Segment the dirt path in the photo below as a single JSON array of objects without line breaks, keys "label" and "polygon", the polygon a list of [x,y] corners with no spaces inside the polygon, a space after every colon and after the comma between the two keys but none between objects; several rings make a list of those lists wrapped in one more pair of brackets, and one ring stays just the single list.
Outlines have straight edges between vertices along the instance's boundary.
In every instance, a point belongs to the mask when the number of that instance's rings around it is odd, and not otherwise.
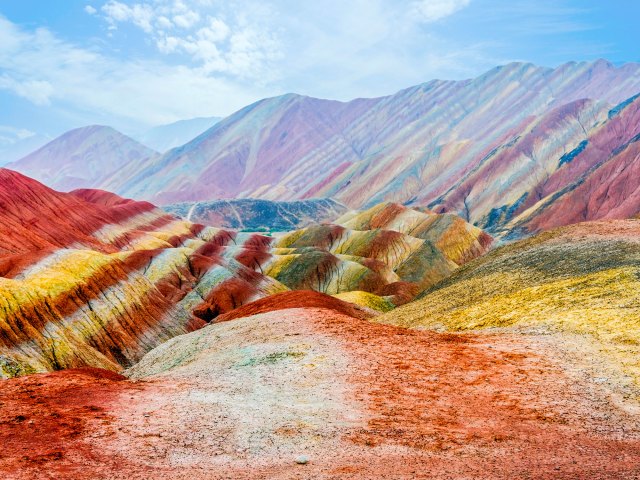
[{"label": "dirt path", "polygon": [[[276,479],[393,478],[472,479],[476,478],[595,479],[640,478],[640,426],[634,410],[619,408],[600,382],[566,372],[568,357],[554,353],[555,343],[515,334],[485,335],[454,335],[406,330],[359,320],[326,309],[306,308],[271,312],[218,324],[172,340],[152,352],[130,372],[136,382],[101,377],[94,372],[65,372],[7,381],[0,384],[0,477],[5,478],[138,478],[205,479],[272,478]],[[294,462],[299,455],[308,456],[309,464],[299,465]]]}]

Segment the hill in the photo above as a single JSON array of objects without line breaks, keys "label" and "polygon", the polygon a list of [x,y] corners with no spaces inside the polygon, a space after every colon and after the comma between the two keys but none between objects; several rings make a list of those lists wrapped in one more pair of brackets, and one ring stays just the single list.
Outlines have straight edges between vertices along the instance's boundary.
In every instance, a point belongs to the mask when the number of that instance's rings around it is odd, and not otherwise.
[{"label": "hill", "polygon": [[611,401],[611,393],[603,384],[572,375],[570,368],[585,364],[585,358],[563,358],[552,345],[542,346],[526,338],[507,335],[442,334],[375,324],[337,311],[332,302],[299,308],[288,308],[217,323],[173,339],[148,353],[137,365],[125,373],[133,382],[107,371],[74,370],[7,380],[1,389],[0,440],[12,445],[0,459],[0,473],[19,480],[38,477],[44,466],[48,474],[83,479],[143,479],[162,475],[176,479],[270,478],[412,478],[491,479],[522,478],[535,471],[536,478],[632,478],[639,473],[636,459],[640,453],[640,432],[633,410],[626,411]]},{"label": "hill", "polygon": [[217,200],[202,202],[184,203],[162,206],[164,210],[187,220],[221,228],[227,228],[250,231],[287,231],[305,227],[312,223],[318,223],[335,219],[347,211],[345,206],[331,199],[313,199],[287,202],[283,202],[254,199],[233,199],[229,200]]},{"label": "hill", "polygon": [[[147,351],[173,337],[201,327],[221,315],[252,301],[291,289],[309,289],[337,295],[351,292],[350,302],[360,303],[368,316],[406,302],[468,260],[488,250],[492,238],[459,219],[442,226],[438,214],[425,215],[424,222],[434,224],[427,240],[390,230],[352,230],[339,225],[316,225],[275,238],[208,227],[177,219],[149,203],[128,200],[106,191],[85,189],[66,193],[57,192],[16,172],[0,168],[0,377],[86,366],[98,367],[119,371],[136,363]],[[359,215],[367,218],[379,210],[410,216],[406,208],[387,204]],[[420,271],[410,265],[420,265]]]}]

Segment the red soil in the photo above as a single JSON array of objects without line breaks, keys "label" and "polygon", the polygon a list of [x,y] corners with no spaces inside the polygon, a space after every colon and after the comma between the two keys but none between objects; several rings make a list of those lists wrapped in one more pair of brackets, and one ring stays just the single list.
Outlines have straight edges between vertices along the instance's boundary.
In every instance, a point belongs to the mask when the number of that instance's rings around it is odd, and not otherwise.
[{"label": "red soil", "polygon": [[353,318],[364,319],[371,318],[370,314],[360,307],[319,292],[308,290],[299,290],[280,293],[260,299],[237,308],[216,318],[215,321],[217,323],[273,311],[295,308],[321,308],[330,309],[336,312]]},{"label": "red soil", "polygon": [[[274,456],[273,465],[248,462],[246,468],[201,467],[197,456],[171,464],[160,454],[150,459],[140,452],[166,451],[166,445],[184,445],[182,438],[171,437],[172,426],[153,417],[140,419],[134,414],[167,389],[184,389],[184,402],[188,404],[190,389],[204,388],[197,379],[174,381],[170,377],[132,384],[116,376],[92,371],[70,371],[6,381],[0,384],[0,438],[5,446],[0,459],[0,472],[6,478],[152,478],[159,476],[176,479],[269,478],[279,479],[302,478],[424,478],[469,479],[475,478],[598,479],[640,478],[640,428],[636,418],[619,410],[585,384],[568,377],[555,357],[549,357],[524,337],[456,335],[414,331],[374,324],[322,308],[284,310],[279,317],[288,319],[288,334],[299,335],[309,331],[338,340],[344,349],[333,354],[351,358],[346,374],[351,388],[350,401],[367,414],[361,428],[343,427],[340,448],[310,459],[304,467]],[[198,407],[190,411],[189,432],[195,438],[222,434],[210,425],[197,432]],[[140,445],[141,451],[125,449],[116,455],[107,453],[119,442],[117,432],[125,432],[132,445]],[[281,294],[277,303],[286,304],[287,294]],[[222,430],[225,437],[234,438],[233,431]],[[261,309],[257,301],[251,308]]]},{"label": "red soil", "polygon": [[[593,410],[587,393],[575,388],[561,370],[540,355],[534,353],[517,337],[502,337],[444,334],[350,321],[340,317],[319,322],[323,331],[347,340],[348,350],[361,358],[360,368],[355,368],[354,383],[360,386],[359,396],[368,401],[372,416],[366,428],[348,435],[355,444],[366,446],[396,445],[409,448],[408,452],[385,459],[373,459],[374,465],[351,463],[346,471],[354,478],[370,478],[371,473],[392,472],[402,478],[608,478],[640,478],[640,431],[638,421],[632,417],[627,425],[612,425],[613,415],[603,422]],[[626,438],[615,431],[625,427],[635,434]]]},{"label": "red soil", "polygon": [[46,374],[33,375],[0,383],[0,467],[1,477],[6,479],[19,478],[77,478],[72,472],[78,470],[86,459],[98,460],[101,456],[90,446],[79,441],[90,434],[91,422],[105,425],[109,423],[113,400],[124,391],[134,392],[137,388],[120,375],[106,370],[90,368],[84,368]]}]

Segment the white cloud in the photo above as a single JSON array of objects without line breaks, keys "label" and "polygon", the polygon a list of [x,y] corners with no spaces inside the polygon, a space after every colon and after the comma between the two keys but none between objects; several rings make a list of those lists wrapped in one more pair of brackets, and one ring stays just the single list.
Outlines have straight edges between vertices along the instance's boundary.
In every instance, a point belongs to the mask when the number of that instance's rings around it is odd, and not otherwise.
[{"label": "white cloud", "polygon": [[466,77],[498,62],[485,54],[492,49],[478,43],[462,41],[459,45],[430,34],[423,23],[470,2],[466,0],[448,1],[446,10],[441,0],[433,1],[427,10],[411,10],[428,3],[414,0],[328,0],[321,2],[300,2],[296,0],[229,0],[104,0],[93,3],[107,28],[106,37],[81,46],[64,40],[47,29],[31,30],[14,24],[0,16],[0,87],[37,104],[87,123],[94,122],[159,124],[196,116],[226,115],[260,98],[292,91],[315,96],[343,99],[384,94],[437,77]]},{"label": "white cloud", "polygon": [[242,6],[236,5],[236,10],[228,10],[226,18],[205,13],[214,4],[209,0],[149,0],[129,5],[117,0],[110,0],[100,8],[111,28],[116,29],[117,25],[127,23],[135,25],[148,35],[162,54],[184,54],[203,69],[204,74],[221,74],[265,84],[276,79],[278,75],[273,65],[282,55],[279,38],[271,29],[263,17],[268,9],[263,6],[247,4]]},{"label": "white cloud", "polygon": [[[0,167],[15,158],[8,157],[7,154],[13,146],[18,145],[23,141],[36,136],[36,133],[26,129],[13,127],[6,125],[0,125]],[[24,153],[20,153],[17,157],[22,157]]]},{"label": "white cloud", "polygon": [[97,9],[90,5],[86,5],[84,8],[84,10],[87,14],[91,15],[95,15],[97,13]]},{"label": "white cloud", "polygon": [[27,139],[37,134],[27,129],[20,128],[16,128],[11,126],[4,125],[0,125],[0,134],[2,134],[4,139],[12,139],[11,143],[17,141]]},{"label": "white cloud", "polygon": [[0,78],[0,89],[8,90],[12,91],[19,96],[24,98],[39,106],[46,106],[50,104],[50,99],[54,92],[53,87],[48,81],[42,80],[31,80],[25,79],[19,80],[7,74],[3,74]]},{"label": "white cloud", "polygon": [[131,22],[147,33],[153,33],[152,22],[155,16],[153,7],[149,4],[135,4],[131,7],[124,3],[115,0],[111,0],[100,9],[105,13],[106,17],[113,26],[118,22]]},{"label": "white cloud", "polygon": [[195,25],[200,21],[200,15],[194,11],[190,10],[186,12],[178,15],[173,16],[173,23],[179,27],[185,29],[189,29]]},{"label": "white cloud", "polygon": [[428,23],[437,21],[446,17],[450,16],[466,7],[470,4],[471,0],[417,0],[412,3],[412,13],[415,14],[418,20]]},{"label": "white cloud", "polygon": [[8,90],[38,105],[61,105],[74,111],[115,118],[123,124],[160,124],[191,117],[227,114],[266,95],[266,91],[258,86],[211,75],[201,66],[172,65],[152,60],[141,61],[115,58],[93,50],[63,41],[46,29],[26,30],[0,16],[0,89]]},{"label": "white cloud", "polygon": [[157,19],[157,26],[161,29],[170,29],[174,27],[173,23],[170,19],[165,16],[160,15]]},{"label": "white cloud", "polygon": [[196,34],[198,38],[212,42],[221,42],[228,38],[231,32],[229,26],[221,19],[213,17],[208,17],[209,25],[202,28]]}]

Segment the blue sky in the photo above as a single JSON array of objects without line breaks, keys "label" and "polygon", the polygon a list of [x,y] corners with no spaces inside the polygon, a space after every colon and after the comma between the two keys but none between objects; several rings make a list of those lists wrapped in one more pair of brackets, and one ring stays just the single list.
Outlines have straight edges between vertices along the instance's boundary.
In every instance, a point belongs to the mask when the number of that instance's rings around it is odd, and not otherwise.
[{"label": "blue sky", "polygon": [[93,123],[108,124],[129,133],[155,125],[198,116],[224,116],[260,98],[291,92],[344,100],[361,96],[379,96],[435,78],[458,79],[475,76],[496,65],[514,61],[526,61],[552,67],[567,61],[606,58],[615,63],[640,60],[638,19],[640,15],[640,0],[331,0],[319,1],[289,0],[0,0],[0,146],[38,132],[54,136],[68,129]]}]

